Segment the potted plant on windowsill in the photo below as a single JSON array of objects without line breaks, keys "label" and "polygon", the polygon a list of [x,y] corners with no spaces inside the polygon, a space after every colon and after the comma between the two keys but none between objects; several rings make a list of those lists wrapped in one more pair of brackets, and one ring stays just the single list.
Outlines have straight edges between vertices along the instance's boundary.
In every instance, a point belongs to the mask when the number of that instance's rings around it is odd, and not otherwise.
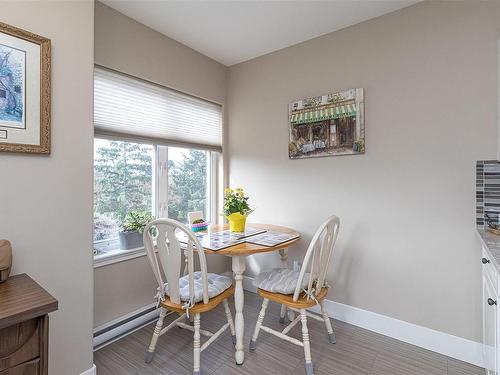
[{"label": "potted plant on windowsill", "polygon": [[128,250],[143,247],[143,233],[145,228],[148,223],[154,219],[151,213],[147,211],[130,211],[126,216],[122,224],[123,229],[119,234],[120,250]]},{"label": "potted plant on windowsill", "polygon": [[244,196],[244,190],[240,188],[235,189],[227,188],[224,192],[224,210],[223,214],[229,220],[230,231],[235,232],[245,232],[246,219],[248,215],[255,210],[249,208],[248,201],[249,197]]}]

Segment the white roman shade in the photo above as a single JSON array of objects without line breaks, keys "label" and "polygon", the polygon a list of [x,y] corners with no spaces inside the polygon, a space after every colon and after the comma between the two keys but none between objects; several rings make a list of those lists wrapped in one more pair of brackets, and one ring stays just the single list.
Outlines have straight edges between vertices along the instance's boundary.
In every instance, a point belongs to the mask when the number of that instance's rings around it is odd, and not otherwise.
[{"label": "white roman shade", "polygon": [[128,137],[132,139],[139,139],[150,140],[155,143],[222,151],[222,106],[147,82],[101,68],[96,67],[94,78],[94,125],[96,135],[103,135]]}]

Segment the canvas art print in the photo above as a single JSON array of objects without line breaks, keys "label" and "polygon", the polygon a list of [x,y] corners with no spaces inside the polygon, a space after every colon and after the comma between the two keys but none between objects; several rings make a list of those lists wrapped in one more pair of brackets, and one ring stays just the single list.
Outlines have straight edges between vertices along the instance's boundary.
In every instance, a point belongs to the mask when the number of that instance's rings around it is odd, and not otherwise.
[{"label": "canvas art print", "polygon": [[364,93],[362,87],[305,99],[294,102],[289,105],[289,159],[316,157],[363,154],[365,151],[364,101]]},{"label": "canvas art print", "polygon": [[25,58],[26,52],[0,44],[0,126],[4,127],[21,128],[25,128],[24,117],[25,69]]},{"label": "canvas art print", "polygon": [[47,154],[50,152],[50,40],[29,32],[0,22],[0,151]]}]

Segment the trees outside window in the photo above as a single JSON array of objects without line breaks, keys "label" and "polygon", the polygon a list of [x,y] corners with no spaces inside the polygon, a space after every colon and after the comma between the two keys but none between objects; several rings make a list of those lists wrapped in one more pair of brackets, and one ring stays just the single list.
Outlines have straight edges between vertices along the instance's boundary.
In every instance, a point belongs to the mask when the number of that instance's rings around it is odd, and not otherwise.
[{"label": "trees outside window", "polygon": [[206,151],[173,147],[169,147],[168,152],[169,157],[168,164],[168,217],[186,223],[187,221],[187,213],[191,211],[202,211],[204,215],[205,221],[209,219],[207,206],[208,200],[207,177],[209,153]]},{"label": "trees outside window", "polygon": [[[156,146],[122,141],[114,141],[96,138],[94,144],[94,241],[100,244],[97,248],[108,249],[119,245],[111,241],[117,237],[127,213],[134,211],[148,211],[155,214],[153,191],[154,159]],[[168,177],[168,217],[186,223],[187,219],[187,213],[191,211],[202,211],[206,220],[209,220],[209,203],[208,174],[209,170],[210,152],[186,148],[168,147],[167,151],[168,157],[167,163]],[[159,202],[164,202],[166,198],[159,196]]]},{"label": "trees outside window", "polygon": [[122,223],[128,212],[133,211],[154,211],[152,205],[152,167],[154,147],[150,145],[118,141],[112,141],[100,139],[95,139],[94,170],[94,241],[103,240],[116,237]]}]

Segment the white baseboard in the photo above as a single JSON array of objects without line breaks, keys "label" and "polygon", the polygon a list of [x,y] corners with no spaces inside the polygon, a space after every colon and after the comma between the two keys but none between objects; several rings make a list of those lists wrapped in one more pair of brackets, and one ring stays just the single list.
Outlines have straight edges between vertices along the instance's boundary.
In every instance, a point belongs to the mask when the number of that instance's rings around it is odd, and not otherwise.
[{"label": "white baseboard", "polygon": [[81,375],[95,375],[97,374],[96,369],[96,367],[94,363],[93,366],[89,369],[80,374]]},{"label": "white baseboard", "polygon": [[[480,343],[400,320],[376,313],[354,307],[329,300],[324,300],[325,307],[330,317],[404,342],[466,362],[473,364],[480,367],[484,367],[483,352],[483,345]],[[319,312],[319,308],[316,305],[311,311]]]},{"label": "white baseboard", "polygon": [[155,309],[156,305],[157,304],[153,303],[102,325],[94,329],[94,334],[93,343],[94,351],[108,345],[126,335],[136,331],[141,328],[149,324],[158,318],[159,314],[159,309]]},{"label": "white baseboard", "polygon": [[[404,342],[435,352],[466,362],[473,364],[480,367],[484,367],[483,348],[483,344],[431,329],[379,314],[351,306],[329,300],[325,300],[325,307],[330,317]],[[245,276],[243,283],[245,290],[256,293],[256,288],[252,284],[253,278]],[[317,306],[311,311],[319,312]]]}]

